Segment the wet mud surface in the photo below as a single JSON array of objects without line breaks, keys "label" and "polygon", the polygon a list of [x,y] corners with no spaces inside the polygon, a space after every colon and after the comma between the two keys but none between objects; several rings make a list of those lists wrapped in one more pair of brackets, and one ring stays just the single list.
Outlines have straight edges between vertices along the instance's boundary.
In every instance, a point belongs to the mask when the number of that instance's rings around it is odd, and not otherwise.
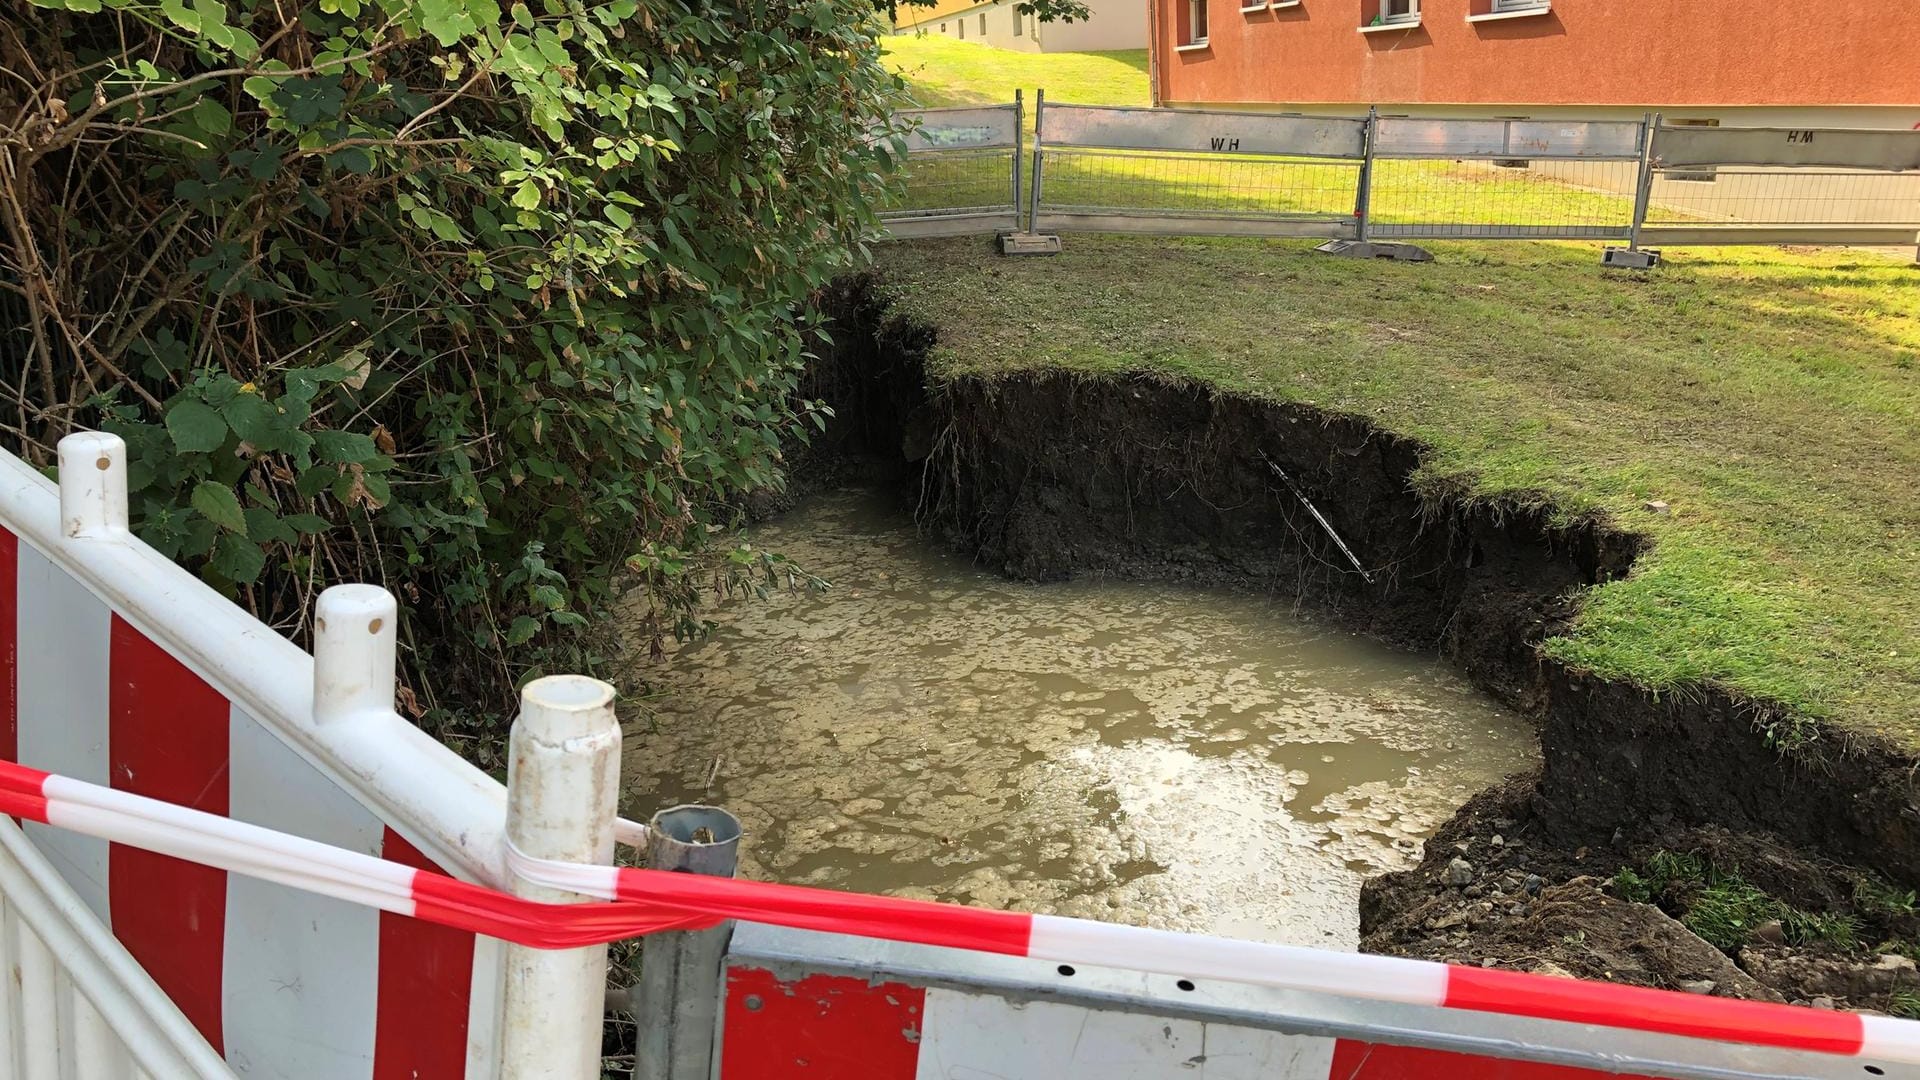
[{"label": "wet mud surface", "polygon": [[1415,656],[1299,616],[1284,601],[1221,590],[1101,580],[1022,585],[927,542],[889,497],[844,491],[817,496],[752,533],[753,543],[788,555],[834,588],[722,603],[711,639],[685,647],[649,674],[661,691],[653,716],[628,728],[628,796],[654,804],[713,799],[741,814],[749,831],[747,873],[782,880],[1342,948],[1356,945],[1359,885],[1366,876],[1411,865],[1422,840],[1474,793],[1537,760],[1530,726],[1431,657]]}]

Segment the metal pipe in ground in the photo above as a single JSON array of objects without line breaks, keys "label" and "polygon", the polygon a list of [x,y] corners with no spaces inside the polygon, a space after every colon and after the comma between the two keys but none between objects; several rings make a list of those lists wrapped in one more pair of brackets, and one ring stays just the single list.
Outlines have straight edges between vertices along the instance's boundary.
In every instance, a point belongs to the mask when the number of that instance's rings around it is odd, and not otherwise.
[{"label": "metal pipe in ground", "polygon": [[[704,931],[651,934],[644,939],[635,1014],[638,1029],[634,1080],[708,1080],[718,1070],[714,1057],[723,991],[722,966],[733,929],[731,922]],[[726,877],[735,876],[742,830],[737,817],[716,807],[684,804],[657,813],[652,820],[647,849],[650,868]]]},{"label": "metal pipe in ground", "polygon": [[[506,829],[508,842],[525,856],[607,866],[613,859],[621,734],[613,712],[614,689],[604,682],[580,676],[552,676],[533,681],[523,689],[521,712],[511,731]],[[513,946],[506,948],[500,1074],[506,1080],[578,1080],[599,1075],[607,948],[601,945],[571,950],[542,950]],[[552,903],[581,902],[590,898],[533,884],[514,875],[510,883],[515,896]]]}]

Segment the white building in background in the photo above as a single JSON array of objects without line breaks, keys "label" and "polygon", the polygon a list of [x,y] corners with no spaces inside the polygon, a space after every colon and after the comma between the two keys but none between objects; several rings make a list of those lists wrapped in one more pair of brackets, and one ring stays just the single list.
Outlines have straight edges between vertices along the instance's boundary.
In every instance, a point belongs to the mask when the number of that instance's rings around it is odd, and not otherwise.
[{"label": "white building in background", "polygon": [[956,40],[975,41],[995,47],[1032,52],[1110,51],[1147,48],[1148,38],[1148,4],[1143,0],[1084,0],[1091,12],[1091,18],[1070,23],[1057,21],[1044,24],[1016,9],[1016,0],[946,0],[930,8],[899,4],[894,25],[896,34],[936,34]]}]

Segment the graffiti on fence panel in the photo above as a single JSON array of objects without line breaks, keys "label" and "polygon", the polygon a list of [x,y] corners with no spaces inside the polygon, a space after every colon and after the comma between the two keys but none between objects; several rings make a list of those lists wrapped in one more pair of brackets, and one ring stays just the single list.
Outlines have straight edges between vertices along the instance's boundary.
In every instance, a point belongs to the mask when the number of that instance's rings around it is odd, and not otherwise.
[{"label": "graffiti on fence panel", "polygon": [[1014,146],[1018,137],[1017,107],[1012,105],[990,107],[917,110],[903,114],[907,119],[917,121],[907,135],[907,144],[909,152],[969,149],[983,149]]}]

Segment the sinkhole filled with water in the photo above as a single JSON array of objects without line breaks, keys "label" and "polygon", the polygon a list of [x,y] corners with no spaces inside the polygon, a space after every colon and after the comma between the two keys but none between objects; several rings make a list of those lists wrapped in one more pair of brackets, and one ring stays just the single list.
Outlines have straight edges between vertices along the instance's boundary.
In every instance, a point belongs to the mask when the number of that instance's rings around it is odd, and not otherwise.
[{"label": "sinkhole filled with water", "polygon": [[1422,840],[1476,792],[1538,759],[1528,722],[1483,696],[1436,658],[1400,652],[1322,623],[1278,598],[1163,584],[1092,580],[1040,585],[1011,582],[929,541],[880,493],[847,491],[819,496],[749,534],[754,547],[786,554],[833,588],[719,602],[715,632],[639,672],[656,691],[627,714],[624,810],[639,817],[676,802],[714,802],[740,815],[746,828],[742,874],[762,879],[1029,910],[1287,943],[1352,948],[1357,937],[1357,891],[1363,878],[1413,863]]}]

